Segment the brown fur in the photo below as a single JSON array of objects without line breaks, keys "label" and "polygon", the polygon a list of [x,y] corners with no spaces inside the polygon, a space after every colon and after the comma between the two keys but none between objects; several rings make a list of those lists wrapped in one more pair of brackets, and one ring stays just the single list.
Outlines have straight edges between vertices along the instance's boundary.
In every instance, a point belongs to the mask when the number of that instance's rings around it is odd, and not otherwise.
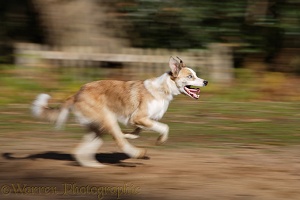
[{"label": "brown fur", "polygon": [[107,80],[103,80],[85,84],[80,90],[74,97],[74,108],[80,110],[83,115],[87,116],[96,122],[98,121],[100,123],[101,114],[107,111],[104,109],[107,109],[114,113],[124,116],[131,116],[132,121],[130,121],[130,125],[134,125],[136,116],[141,117],[147,113],[143,113],[143,108],[147,106],[145,103],[154,98],[147,91],[144,86],[142,81],[131,81],[123,82],[125,81]]},{"label": "brown fur", "polygon": [[[85,166],[96,167],[100,167],[99,163],[95,161],[94,156],[95,152],[102,144],[101,136],[105,133],[111,134],[115,140],[120,149],[130,156],[136,158],[144,157],[146,152],[144,149],[136,148],[129,143],[126,138],[136,139],[135,134],[139,134],[142,128],[148,129],[159,133],[160,135],[157,140],[158,144],[164,143],[168,138],[169,129],[167,125],[162,123],[158,122],[166,111],[170,102],[174,96],[184,92],[183,87],[191,81],[199,85],[203,85],[203,79],[199,79],[191,69],[185,68],[183,62],[180,63],[171,57],[169,64],[171,72],[162,75],[162,76],[144,81],[128,81],[106,80],[96,81],[86,84],[74,95],[65,102],[60,109],[54,109],[47,107],[47,102],[50,96],[42,93],[33,104],[33,113],[38,117],[53,121],[57,121],[57,126],[64,123],[68,114],[69,110],[72,110],[76,117],[82,125],[86,126],[89,131],[94,133],[85,136],[82,143],[77,149],[75,153],[75,157],[79,163]],[[120,130],[119,122],[135,127],[135,130],[130,134],[125,134]],[[190,75],[194,77],[187,77]]]}]

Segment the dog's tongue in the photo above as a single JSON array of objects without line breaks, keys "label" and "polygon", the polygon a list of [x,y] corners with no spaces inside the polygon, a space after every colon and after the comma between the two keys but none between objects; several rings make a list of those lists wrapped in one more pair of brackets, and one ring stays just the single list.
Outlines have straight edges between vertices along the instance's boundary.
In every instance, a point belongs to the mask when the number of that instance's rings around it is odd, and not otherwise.
[{"label": "dog's tongue", "polygon": [[189,91],[188,92],[193,98],[198,99],[199,97],[200,89],[196,89],[192,88],[187,90]]},{"label": "dog's tongue", "polygon": [[193,93],[198,94],[200,93],[200,89],[189,89],[189,91]]}]

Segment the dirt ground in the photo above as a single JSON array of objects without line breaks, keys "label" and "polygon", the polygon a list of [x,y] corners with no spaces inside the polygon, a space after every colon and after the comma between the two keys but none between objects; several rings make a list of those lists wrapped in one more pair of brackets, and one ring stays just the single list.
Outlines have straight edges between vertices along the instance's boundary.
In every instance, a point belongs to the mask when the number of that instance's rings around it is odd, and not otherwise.
[{"label": "dirt ground", "polygon": [[171,148],[157,148],[142,140],[134,143],[148,148],[149,159],[130,159],[116,148],[113,142],[108,141],[100,150],[97,159],[108,166],[98,169],[79,167],[72,157],[71,152],[79,141],[78,139],[61,139],[57,136],[52,139],[48,139],[29,137],[19,137],[1,138],[0,147],[2,155],[0,159],[0,192],[1,199],[61,199],[143,199],[147,200],[153,199],[180,200],[184,199],[211,200],[255,200],[300,199],[300,147],[245,146],[241,147],[219,148],[195,148],[181,147],[177,149]]}]

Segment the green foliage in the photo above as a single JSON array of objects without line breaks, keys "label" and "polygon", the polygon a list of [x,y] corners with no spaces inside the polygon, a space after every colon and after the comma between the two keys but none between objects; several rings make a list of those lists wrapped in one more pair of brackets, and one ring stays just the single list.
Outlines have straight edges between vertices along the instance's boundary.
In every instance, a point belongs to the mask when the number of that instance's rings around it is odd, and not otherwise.
[{"label": "green foliage", "polygon": [[[300,36],[300,25],[299,4],[294,1],[286,1],[284,2],[279,0],[270,2],[267,7],[262,9],[266,9],[265,13],[261,14],[256,11],[260,4],[256,5],[260,1],[232,0],[225,1],[209,0],[194,1],[190,0],[158,0],[154,1],[150,0],[133,0],[129,1],[121,0],[116,0],[119,4],[118,11],[124,14],[131,23],[131,29],[130,36],[133,46],[156,48],[158,47],[182,49],[187,48],[204,48],[208,43],[215,42],[219,42],[239,44],[243,47],[239,50],[245,53],[265,52],[267,57],[270,58],[282,47],[282,40]],[[251,8],[252,4],[257,7]],[[294,43],[287,45],[296,45]]]}]

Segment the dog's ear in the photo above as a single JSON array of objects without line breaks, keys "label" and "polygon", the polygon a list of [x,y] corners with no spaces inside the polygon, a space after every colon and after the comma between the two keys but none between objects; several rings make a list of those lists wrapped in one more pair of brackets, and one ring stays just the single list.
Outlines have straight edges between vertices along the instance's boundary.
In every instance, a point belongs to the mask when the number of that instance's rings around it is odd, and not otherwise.
[{"label": "dog's ear", "polygon": [[175,56],[179,59],[180,63],[180,69],[184,68],[185,66],[185,65],[181,59],[177,56]]},{"label": "dog's ear", "polygon": [[177,77],[179,73],[179,72],[182,68],[183,67],[183,63],[181,59],[179,63],[175,58],[174,59],[171,55],[169,62],[169,66],[171,69],[172,75],[175,77]]}]

